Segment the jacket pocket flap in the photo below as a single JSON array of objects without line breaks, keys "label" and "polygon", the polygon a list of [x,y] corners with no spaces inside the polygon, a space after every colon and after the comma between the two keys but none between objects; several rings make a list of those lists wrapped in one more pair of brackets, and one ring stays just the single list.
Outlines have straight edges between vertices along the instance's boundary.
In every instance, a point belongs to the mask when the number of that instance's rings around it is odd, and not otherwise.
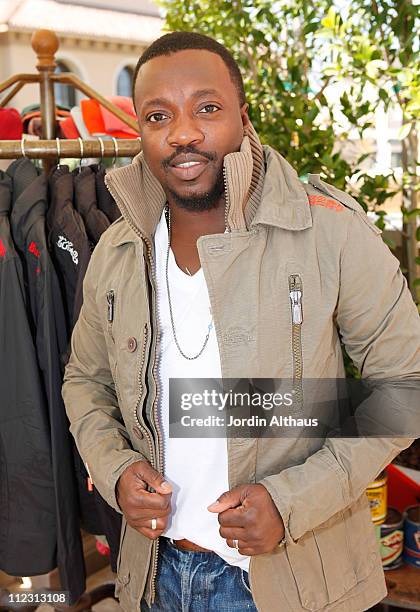
[{"label": "jacket pocket flap", "polygon": [[320,527],[307,533],[295,544],[286,545],[286,549],[290,565],[295,579],[302,605],[306,609],[314,611],[323,608],[339,599],[356,585],[357,581],[353,566],[349,548],[345,521],[341,513],[338,513]]}]

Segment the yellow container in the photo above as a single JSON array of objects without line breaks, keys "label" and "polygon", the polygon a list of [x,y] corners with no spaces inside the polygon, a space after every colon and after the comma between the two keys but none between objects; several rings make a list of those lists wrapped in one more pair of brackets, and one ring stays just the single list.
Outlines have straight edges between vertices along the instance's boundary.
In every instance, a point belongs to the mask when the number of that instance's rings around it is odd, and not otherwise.
[{"label": "yellow container", "polygon": [[385,472],[381,472],[375,481],[367,488],[366,492],[369,502],[372,520],[375,525],[379,525],[384,522],[387,514],[387,476]]}]

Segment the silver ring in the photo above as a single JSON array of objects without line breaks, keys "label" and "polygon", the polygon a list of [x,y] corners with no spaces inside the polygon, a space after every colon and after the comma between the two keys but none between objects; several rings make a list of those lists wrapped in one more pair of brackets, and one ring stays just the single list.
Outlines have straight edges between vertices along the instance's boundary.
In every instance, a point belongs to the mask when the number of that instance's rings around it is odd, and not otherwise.
[{"label": "silver ring", "polygon": [[233,545],[238,551],[239,547],[239,543],[237,539],[234,539],[233,541]]},{"label": "silver ring", "polygon": [[156,530],[157,526],[157,520],[158,519],[155,518],[151,519],[151,528],[152,530]]}]

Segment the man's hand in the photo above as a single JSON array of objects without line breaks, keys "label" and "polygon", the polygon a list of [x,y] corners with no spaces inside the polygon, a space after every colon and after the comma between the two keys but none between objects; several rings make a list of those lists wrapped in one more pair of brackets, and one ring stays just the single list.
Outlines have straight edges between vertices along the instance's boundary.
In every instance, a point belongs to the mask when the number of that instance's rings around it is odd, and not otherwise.
[{"label": "man's hand", "polygon": [[[129,466],[122,474],[117,482],[116,491],[117,501],[129,525],[150,539],[157,539],[166,528],[168,517],[171,511],[171,502],[172,488],[170,484],[164,480],[163,476],[158,472],[146,461],[138,461]],[[156,529],[152,529],[152,519],[156,519]],[[152,487],[155,492],[146,491],[147,486]]]},{"label": "man's hand", "polygon": [[233,540],[238,540],[238,550],[243,555],[257,555],[273,551],[284,537],[284,523],[267,489],[262,484],[250,484],[239,486],[221,495],[217,501],[208,506],[209,511],[218,513],[220,527],[219,531],[221,536],[226,539],[228,546],[235,548]]}]

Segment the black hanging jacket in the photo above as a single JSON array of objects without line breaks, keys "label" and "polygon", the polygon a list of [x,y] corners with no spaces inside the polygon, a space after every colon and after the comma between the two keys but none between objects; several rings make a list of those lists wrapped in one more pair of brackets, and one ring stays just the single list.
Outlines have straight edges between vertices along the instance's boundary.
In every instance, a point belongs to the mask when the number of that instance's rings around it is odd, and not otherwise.
[{"label": "black hanging jacket", "polygon": [[60,166],[51,172],[49,179],[50,194],[47,215],[48,241],[51,253],[62,289],[62,294],[65,298],[65,311],[67,323],[67,328],[69,337],[79,314],[82,303],[82,282],[90,259],[91,251],[83,220],[80,214],[73,206],[74,189],[73,184],[73,176],[69,171],[68,166]]},{"label": "black hanging jacket", "polygon": [[12,184],[10,177],[0,171],[0,409],[0,569],[13,576],[30,576],[47,573],[56,566],[56,513],[49,426],[46,402],[43,393],[35,349],[27,316],[22,266],[11,239],[8,214],[11,206]]},{"label": "black hanging jacket", "polygon": [[[77,319],[82,303],[82,284],[91,252],[89,242],[81,216],[73,206],[74,190],[73,186],[74,176],[65,165],[52,170],[49,178],[50,196],[47,216],[48,238],[50,249],[67,304],[68,327],[71,331]],[[73,445],[75,474],[77,482],[81,527],[89,533],[106,535],[111,551],[110,560],[112,569],[116,572],[116,562],[118,554],[121,524],[121,515],[106,503],[96,490],[89,491],[87,487],[88,474],[75,445]]]},{"label": "black hanging jacket", "polygon": [[75,200],[74,198],[75,207],[82,216],[88,236],[94,247],[104,232],[109,227],[110,223],[107,217],[98,207],[97,201],[95,172],[89,167],[85,167],[81,172],[77,169],[73,172],[74,178]]},{"label": "black hanging jacket", "polygon": [[121,213],[114,199],[111,195],[105,183],[105,179],[106,169],[101,165],[96,164],[89,166],[95,174],[96,187],[97,203],[98,207],[106,216],[111,224],[121,216]]},{"label": "black hanging jacket", "polygon": [[32,316],[34,322],[36,349],[48,404],[50,424],[57,524],[57,563],[62,589],[70,591],[71,604],[75,602],[85,590],[85,570],[79,523],[79,511],[73,463],[72,446],[68,423],[61,395],[63,356],[66,352],[68,339],[60,286],[47,247],[45,220],[47,205],[47,178],[44,173],[39,175],[31,162],[24,158],[13,163],[7,171],[13,180],[14,200],[11,217],[12,237],[21,255],[26,273]]}]

